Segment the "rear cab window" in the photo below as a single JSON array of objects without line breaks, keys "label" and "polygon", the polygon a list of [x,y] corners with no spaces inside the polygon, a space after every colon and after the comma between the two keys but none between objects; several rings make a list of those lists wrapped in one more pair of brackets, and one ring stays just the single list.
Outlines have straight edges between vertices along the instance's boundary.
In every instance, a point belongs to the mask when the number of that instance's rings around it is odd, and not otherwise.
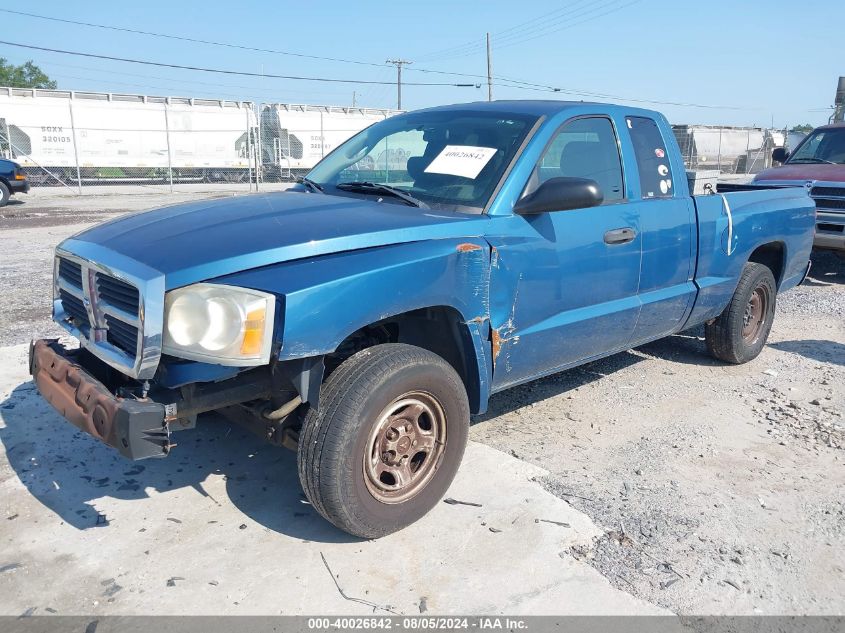
[{"label": "rear cab window", "polygon": [[644,199],[673,197],[674,193],[674,176],[670,162],[666,145],[656,121],[648,117],[628,116],[626,120],[634,150],[640,179],[642,195]]}]

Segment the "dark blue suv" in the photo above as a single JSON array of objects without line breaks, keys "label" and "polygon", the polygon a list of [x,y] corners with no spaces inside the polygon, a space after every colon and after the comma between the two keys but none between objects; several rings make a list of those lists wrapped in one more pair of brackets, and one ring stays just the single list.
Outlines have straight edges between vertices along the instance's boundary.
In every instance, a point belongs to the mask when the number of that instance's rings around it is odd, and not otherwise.
[{"label": "dark blue suv", "polygon": [[4,159],[0,159],[0,207],[4,206],[8,203],[10,196],[16,193],[25,193],[29,191],[30,185],[20,165],[12,161]]}]

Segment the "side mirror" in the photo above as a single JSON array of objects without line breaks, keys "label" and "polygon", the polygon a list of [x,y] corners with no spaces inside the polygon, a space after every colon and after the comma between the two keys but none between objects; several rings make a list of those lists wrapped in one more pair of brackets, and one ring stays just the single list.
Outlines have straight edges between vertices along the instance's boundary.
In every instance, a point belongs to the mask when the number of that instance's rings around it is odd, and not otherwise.
[{"label": "side mirror", "polygon": [[772,155],[772,160],[780,163],[784,163],[788,159],[789,153],[782,147],[778,147],[773,150]]},{"label": "side mirror", "polygon": [[605,198],[597,182],[590,179],[571,177],[554,177],[544,182],[532,193],[519,200],[514,207],[514,213],[521,215],[527,215],[600,206]]}]

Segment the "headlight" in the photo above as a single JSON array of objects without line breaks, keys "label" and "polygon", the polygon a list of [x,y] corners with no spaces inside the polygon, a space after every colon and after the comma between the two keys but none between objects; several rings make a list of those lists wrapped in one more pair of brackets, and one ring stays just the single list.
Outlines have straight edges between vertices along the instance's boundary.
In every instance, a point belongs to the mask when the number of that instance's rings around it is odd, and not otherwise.
[{"label": "headlight", "polygon": [[174,356],[226,365],[245,366],[269,363],[272,341],[275,307],[275,295],[258,291],[228,286],[202,283],[171,291],[166,294],[163,351]]}]

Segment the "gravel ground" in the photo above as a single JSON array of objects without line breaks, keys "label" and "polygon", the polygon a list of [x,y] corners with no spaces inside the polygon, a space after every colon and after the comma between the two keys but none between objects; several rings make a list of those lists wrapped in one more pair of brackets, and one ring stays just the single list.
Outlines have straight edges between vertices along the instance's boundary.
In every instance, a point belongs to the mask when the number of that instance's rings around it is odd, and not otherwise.
[{"label": "gravel ground", "polygon": [[[618,588],[676,612],[688,614],[717,613],[845,613],[845,489],[843,415],[845,408],[845,259],[836,253],[814,252],[811,277],[806,284],[779,297],[777,317],[768,346],[757,360],[744,366],[726,366],[707,357],[701,331],[689,332],[504,392],[492,398],[490,412],[474,421],[470,437],[547,469],[551,474],[539,482],[549,491],[590,516],[603,530],[601,537],[560,554],[588,561]],[[5,208],[0,223],[1,272],[5,300],[0,306],[0,346],[16,344],[59,331],[49,320],[52,247],[66,236],[119,213],[189,199],[232,194],[227,191],[195,191],[166,194],[100,195],[79,199],[55,194]]]},{"label": "gravel ground", "polygon": [[812,278],[803,286],[780,296],[776,320],[766,349],[757,360],[742,366],[726,366],[708,357],[701,328],[495,395],[490,412],[473,426],[470,437],[547,468],[552,473],[541,482],[545,488],[593,518],[605,531],[590,547],[573,548],[567,555],[589,561],[618,588],[683,614],[818,614],[845,613],[845,468],[845,259],[833,253],[815,252]]}]

